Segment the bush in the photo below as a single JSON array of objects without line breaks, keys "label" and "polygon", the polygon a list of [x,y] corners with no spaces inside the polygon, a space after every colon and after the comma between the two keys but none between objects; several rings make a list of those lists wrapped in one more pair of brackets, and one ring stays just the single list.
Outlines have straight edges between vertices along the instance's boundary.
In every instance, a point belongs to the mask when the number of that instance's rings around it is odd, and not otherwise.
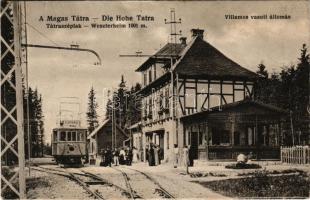
[{"label": "bush", "polygon": [[257,169],[261,168],[261,166],[257,164],[253,163],[252,164],[242,163],[236,163],[238,164],[233,164],[225,166],[225,168],[232,169]]}]

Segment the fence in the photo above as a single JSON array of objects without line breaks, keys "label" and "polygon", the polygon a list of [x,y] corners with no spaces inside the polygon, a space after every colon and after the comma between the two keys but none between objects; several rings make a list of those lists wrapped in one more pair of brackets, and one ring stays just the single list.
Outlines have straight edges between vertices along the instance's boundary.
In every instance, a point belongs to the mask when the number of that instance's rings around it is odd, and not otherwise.
[{"label": "fence", "polygon": [[283,163],[296,164],[310,164],[310,147],[308,146],[295,146],[291,147],[281,147],[281,160]]}]

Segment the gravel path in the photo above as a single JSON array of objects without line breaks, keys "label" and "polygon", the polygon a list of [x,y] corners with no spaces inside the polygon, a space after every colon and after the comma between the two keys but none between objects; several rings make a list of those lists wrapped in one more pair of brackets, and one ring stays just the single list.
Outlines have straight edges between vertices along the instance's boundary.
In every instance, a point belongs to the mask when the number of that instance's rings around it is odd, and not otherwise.
[{"label": "gravel path", "polygon": [[68,178],[48,173],[36,171],[37,170],[32,170],[31,175],[27,180],[27,198],[30,199],[84,199],[88,199],[90,198],[89,194],[84,191],[80,186],[73,182],[68,179]]}]

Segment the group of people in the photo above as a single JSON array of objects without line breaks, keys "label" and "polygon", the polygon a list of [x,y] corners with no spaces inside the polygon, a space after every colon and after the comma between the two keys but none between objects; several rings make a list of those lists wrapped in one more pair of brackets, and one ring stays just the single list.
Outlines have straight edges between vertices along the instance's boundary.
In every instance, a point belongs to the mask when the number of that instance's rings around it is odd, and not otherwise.
[{"label": "group of people", "polygon": [[[176,145],[175,143],[173,151],[174,158],[174,168],[177,168],[178,165],[181,160],[179,159],[182,157],[183,157],[183,165],[186,166],[193,166],[194,164],[194,152],[190,145],[185,145],[182,152],[178,152],[180,151],[179,150],[177,143]],[[182,155],[180,154],[182,153]]]},{"label": "group of people", "polygon": [[149,166],[156,166],[161,164],[161,160],[163,159],[163,154],[164,156],[163,150],[157,145],[152,143],[151,142],[149,146],[146,146],[146,159],[148,162]]},{"label": "group of people", "polygon": [[105,167],[109,166],[111,167],[113,163],[115,166],[122,165],[132,165],[132,162],[138,162],[138,150],[134,147],[130,148],[128,147],[126,148],[115,148],[112,152],[109,148],[103,149],[101,151],[101,159],[100,166],[105,166]]},{"label": "group of people", "polygon": [[[136,147],[129,148],[128,146],[124,148],[115,148],[114,150],[110,150],[110,148],[102,149],[101,152],[101,159],[100,166],[112,166],[113,163],[115,166],[122,165],[132,165],[132,163],[135,163],[142,159],[142,157]],[[180,152],[177,144],[175,144],[173,151],[174,159],[174,165],[175,169],[179,164],[186,166],[193,166],[194,162],[194,153],[193,149],[189,146],[184,146]],[[146,160],[150,166],[155,166],[160,165],[162,160],[164,159],[164,152],[162,148],[158,145],[151,143],[147,145],[145,150],[146,156]],[[183,161],[185,163],[179,163]]]}]

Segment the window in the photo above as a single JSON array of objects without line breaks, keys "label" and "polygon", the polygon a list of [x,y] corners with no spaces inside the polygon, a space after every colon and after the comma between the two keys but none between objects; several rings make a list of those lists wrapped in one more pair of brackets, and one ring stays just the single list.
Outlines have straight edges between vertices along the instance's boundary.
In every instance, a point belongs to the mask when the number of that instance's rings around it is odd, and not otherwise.
[{"label": "window", "polygon": [[67,133],[67,141],[72,141],[71,132],[69,130]]},{"label": "window", "polygon": [[221,133],[221,143],[230,143],[230,132],[227,130],[222,130]]},{"label": "window", "polygon": [[149,73],[149,83],[153,82],[152,81],[152,70],[150,68]]},{"label": "window", "polygon": [[153,116],[152,115],[152,99],[150,96],[149,101],[149,106],[148,104],[149,108],[149,117]]},{"label": "window", "polygon": [[217,128],[212,128],[212,144],[214,145],[229,144],[230,142],[230,132],[229,130],[225,130]]},{"label": "window", "polygon": [[169,108],[169,88],[166,88],[165,91],[165,108]]},{"label": "window", "polygon": [[157,75],[156,72],[156,64],[154,64],[154,79],[155,81],[157,76],[155,75]]},{"label": "window", "polygon": [[145,71],[143,74],[143,84],[144,86],[147,85],[147,75]]},{"label": "window", "polygon": [[55,129],[53,132],[53,141],[57,141],[57,131]]},{"label": "window", "polygon": [[76,141],[76,132],[74,132],[76,131],[72,132],[72,141]]},{"label": "window", "polygon": [[65,131],[61,131],[60,134],[60,141],[66,141],[66,132]]},{"label": "window", "polygon": [[169,132],[166,132],[167,138],[167,149],[169,149]]},{"label": "window", "polygon": [[203,132],[199,132],[199,145],[202,145],[203,143]]}]

